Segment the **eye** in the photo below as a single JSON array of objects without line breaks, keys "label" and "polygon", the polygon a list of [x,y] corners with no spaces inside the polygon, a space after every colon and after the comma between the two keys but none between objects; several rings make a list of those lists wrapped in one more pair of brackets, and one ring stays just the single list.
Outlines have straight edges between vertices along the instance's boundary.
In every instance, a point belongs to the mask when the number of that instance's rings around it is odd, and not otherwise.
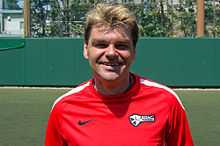
[{"label": "eye", "polygon": [[105,48],[109,45],[102,43],[100,43],[95,45],[97,46],[95,47],[100,48]]},{"label": "eye", "polygon": [[93,43],[93,46],[97,48],[104,49],[102,48],[107,48],[108,46],[108,44],[103,42],[95,42],[97,43]]},{"label": "eye", "polygon": [[124,43],[119,43],[121,44],[117,44],[115,45],[116,49],[121,50],[129,50],[130,48],[130,46],[128,44]]}]

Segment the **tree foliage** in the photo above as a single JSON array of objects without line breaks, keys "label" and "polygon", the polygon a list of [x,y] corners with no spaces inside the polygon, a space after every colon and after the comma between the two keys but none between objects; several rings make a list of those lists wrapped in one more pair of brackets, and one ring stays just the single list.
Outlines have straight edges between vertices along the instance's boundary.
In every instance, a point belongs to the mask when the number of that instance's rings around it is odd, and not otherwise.
[{"label": "tree foliage", "polygon": [[[137,16],[140,28],[140,35],[146,37],[195,37],[196,23],[196,0],[180,0],[180,4],[173,4],[173,0],[144,0],[144,2],[140,4],[135,4],[132,2],[126,4]],[[32,37],[78,37],[82,36],[83,32],[83,25],[85,17],[85,13],[91,8],[95,6],[98,2],[106,2],[102,0],[37,0],[32,0],[31,3],[31,31]],[[213,2],[213,0],[206,0],[205,15],[206,13],[206,36],[216,37],[220,35],[220,17],[216,17],[220,15],[220,5]]]}]

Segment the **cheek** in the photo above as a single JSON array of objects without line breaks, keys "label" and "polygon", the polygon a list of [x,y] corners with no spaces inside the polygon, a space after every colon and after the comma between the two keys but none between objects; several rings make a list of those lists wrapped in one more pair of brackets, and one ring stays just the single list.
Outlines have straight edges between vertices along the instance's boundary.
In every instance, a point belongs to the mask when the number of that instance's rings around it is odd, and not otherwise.
[{"label": "cheek", "polygon": [[101,56],[102,52],[97,50],[98,49],[90,48],[88,51],[88,58],[90,61],[91,62],[96,62],[97,59]]},{"label": "cheek", "polygon": [[132,52],[125,52],[127,53],[122,53],[121,56],[129,62],[132,62],[134,60],[135,56],[136,55]]}]

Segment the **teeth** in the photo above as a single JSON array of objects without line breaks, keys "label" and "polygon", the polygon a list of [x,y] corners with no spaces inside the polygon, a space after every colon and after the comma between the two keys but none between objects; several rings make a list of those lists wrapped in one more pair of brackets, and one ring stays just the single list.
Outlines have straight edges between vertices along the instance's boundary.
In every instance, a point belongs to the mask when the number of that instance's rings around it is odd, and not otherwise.
[{"label": "teeth", "polygon": [[103,63],[104,65],[111,66],[118,66],[120,64],[118,63]]}]

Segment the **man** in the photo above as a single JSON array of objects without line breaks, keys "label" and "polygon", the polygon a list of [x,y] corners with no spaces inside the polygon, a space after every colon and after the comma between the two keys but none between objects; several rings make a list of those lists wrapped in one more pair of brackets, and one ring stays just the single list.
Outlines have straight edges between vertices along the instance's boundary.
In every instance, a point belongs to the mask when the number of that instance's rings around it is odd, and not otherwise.
[{"label": "man", "polygon": [[178,97],[173,91],[166,87],[138,76],[130,72],[129,69],[135,58],[135,49],[138,38],[138,28],[135,16],[126,8],[121,5],[98,4],[96,8],[90,11],[87,15],[85,30],[84,51],[84,57],[88,60],[93,72],[93,78],[70,91],[56,100],[50,114],[46,135],[45,146],[193,146],[193,144],[184,108]]}]

